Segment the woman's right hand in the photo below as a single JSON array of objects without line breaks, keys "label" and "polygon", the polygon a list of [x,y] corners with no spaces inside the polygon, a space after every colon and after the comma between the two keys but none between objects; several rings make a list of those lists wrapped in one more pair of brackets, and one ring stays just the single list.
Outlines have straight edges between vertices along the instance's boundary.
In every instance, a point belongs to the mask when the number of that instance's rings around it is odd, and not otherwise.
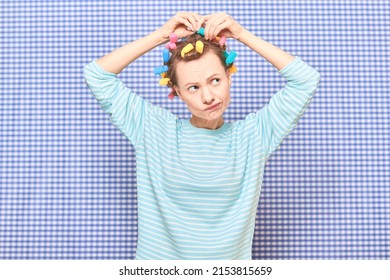
[{"label": "woman's right hand", "polygon": [[170,19],[161,27],[157,30],[161,35],[165,39],[169,39],[169,35],[172,33],[175,33],[179,39],[190,35],[198,31],[201,27],[205,20],[204,17],[192,12],[179,12]]}]

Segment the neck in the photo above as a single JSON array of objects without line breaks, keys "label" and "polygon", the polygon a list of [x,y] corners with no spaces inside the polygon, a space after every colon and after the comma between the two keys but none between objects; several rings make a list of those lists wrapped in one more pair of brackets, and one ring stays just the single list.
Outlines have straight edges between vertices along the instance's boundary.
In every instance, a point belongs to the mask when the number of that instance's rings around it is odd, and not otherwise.
[{"label": "neck", "polygon": [[199,128],[203,128],[213,130],[215,130],[221,127],[224,123],[223,117],[221,115],[221,118],[217,120],[207,120],[199,118],[195,116],[191,116],[193,117],[190,119],[191,124]]}]

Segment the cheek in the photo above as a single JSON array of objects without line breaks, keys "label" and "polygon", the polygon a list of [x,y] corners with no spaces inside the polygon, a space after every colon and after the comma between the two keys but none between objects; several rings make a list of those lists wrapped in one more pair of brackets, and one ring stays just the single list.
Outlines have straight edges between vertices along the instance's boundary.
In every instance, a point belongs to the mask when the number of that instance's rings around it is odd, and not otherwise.
[{"label": "cheek", "polygon": [[186,102],[187,107],[192,108],[196,110],[201,105],[198,105],[202,102],[198,101],[195,97],[186,97],[185,104]]},{"label": "cheek", "polygon": [[229,103],[230,105],[231,97],[230,92],[230,88],[227,88],[226,91],[226,93],[224,97],[225,101],[225,106],[228,107]]},{"label": "cheek", "polygon": [[230,86],[228,85],[226,85],[223,91],[224,92],[224,96],[226,99],[230,99]]}]

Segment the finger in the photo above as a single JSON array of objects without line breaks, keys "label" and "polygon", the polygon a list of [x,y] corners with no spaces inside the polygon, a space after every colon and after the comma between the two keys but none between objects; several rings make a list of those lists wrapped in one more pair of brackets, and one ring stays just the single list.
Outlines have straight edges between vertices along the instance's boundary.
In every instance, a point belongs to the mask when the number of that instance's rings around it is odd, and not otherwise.
[{"label": "finger", "polygon": [[[223,19],[222,19],[219,17],[214,17],[207,21],[206,26],[208,27],[207,30],[205,28],[205,34],[209,40],[215,37],[214,35],[215,33],[216,27],[217,29],[219,25],[223,23]],[[207,32],[207,36],[206,34]]]},{"label": "finger", "polygon": [[212,14],[205,17],[206,20],[205,27],[204,37],[208,40],[209,39],[211,39],[211,35],[214,29],[215,29],[214,25],[216,21],[218,16],[216,14]]},{"label": "finger", "polygon": [[226,29],[229,25],[229,23],[227,22],[225,22],[221,24],[216,27],[214,31],[212,37],[213,35],[213,38],[217,37],[220,33],[222,30]]},{"label": "finger", "polygon": [[181,17],[177,17],[177,18],[176,20],[181,23],[187,27],[192,29],[192,24],[186,19]]},{"label": "finger", "polygon": [[201,17],[199,14],[190,12],[180,12],[176,14],[181,18],[186,19],[191,26],[188,26],[188,24],[186,24],[188,30],[192,30],[193,31],[197,30],[198,25],[198,21],[202,18]]},{"label": "finger", "polygon": [[202,26],[202,24],[203,24],[205,20],[204,17],[196,13],[192,13],[190,18],[194,20],[191,20],[192,25],[194,29],[194,31],[198,31]]},{"label": "finger", "polygon": [[207,40],[208,39],[208,35],[211,25],[211,23],[210,25],[212,18],[216,15],[214,14],[208,14],[210,15],[203,16],[204,22],[203,20],[204,26],[204,36]]},{"label": "finger", "polygon": [[203,23],[205,22],[205,18],[204,17],[197,14],[196,13],[196,18],[197,22],[196,27],[196,31],[197,31],[201,28]]},{"label": "finger", "polygon": [[201,20],[202,18],[202,16],[196,13],[193,13],[193,15],[195,18],[195,19],[197,22]]},{"label": "finger", "polygon": [[[229,29],[231,27],[232,23],[230,16],[228,14],[222,13],[220,18],[218,19],[220,20],[219,24],[215,26],[214,33],[213,32],[214,38],[219,35],[221,31],[225,29]],[[232,31],[230,30],[229,30],[230,32]]]},{"label": "finger", "polygon": [[203,17],[207,20],[209,20],[213,15],[213,14],[210,14]]},{"label": "finger", "polygon": [[210,14],[203,16],[205,17],[207,21],[214,19],[220,18],[226,14],[224,13],[212,13],[214,14]]},{"label": "finger", "polygon": [[212,14],[208,16],[207,17],[207,21],[206,26],[207,24],[209,28],[207,30],[207,38],[212,39],[214,32],[215,28],[224,21],[224,13],[215,13],[217,14]]},{"label": "finger", "polygon": [[198,23],[194,14],[190,14],[188,18],[189,22],[190,22],[192,27],[192,31],[195,31],[197,27]]},{"label": "finger", "polygon": [[191,15],[198,16],[199,16],[197,13],[193,12],[178,12],[177,11],[176,16],[183,17],[187,17]]},{"label": "finger", "polygon": [[211,24],[210,26],[209,22],[206,22],[204,29],[204,37],[207,41],[209,37],[208,36]]},{"label": "finger", "polygon": [[197,31],[200,29],[205,21],[205,20],[202,16],[198,21],[197,23],[196,30]]}]

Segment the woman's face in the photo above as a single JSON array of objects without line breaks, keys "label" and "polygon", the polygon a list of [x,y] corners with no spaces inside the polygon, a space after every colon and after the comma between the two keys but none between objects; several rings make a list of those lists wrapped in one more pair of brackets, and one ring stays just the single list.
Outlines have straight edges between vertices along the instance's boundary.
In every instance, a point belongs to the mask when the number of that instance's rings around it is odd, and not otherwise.
[{"label": "woman's face", "polygon": [[[209,127],[215,129],[218,123],[222,124],[221,120],[223,121],[222,115],[229,105],[230,101],[231,74],[225,69],[217,55],[211,51],[205,53],[198,59],[186,62],[181,60],[176,66],[177,86],[174,87],[179,96],[186,104],[193,116],[193,120],[205,128]],[[207,109],[211,106],[219,104],[215,109]]]}]

